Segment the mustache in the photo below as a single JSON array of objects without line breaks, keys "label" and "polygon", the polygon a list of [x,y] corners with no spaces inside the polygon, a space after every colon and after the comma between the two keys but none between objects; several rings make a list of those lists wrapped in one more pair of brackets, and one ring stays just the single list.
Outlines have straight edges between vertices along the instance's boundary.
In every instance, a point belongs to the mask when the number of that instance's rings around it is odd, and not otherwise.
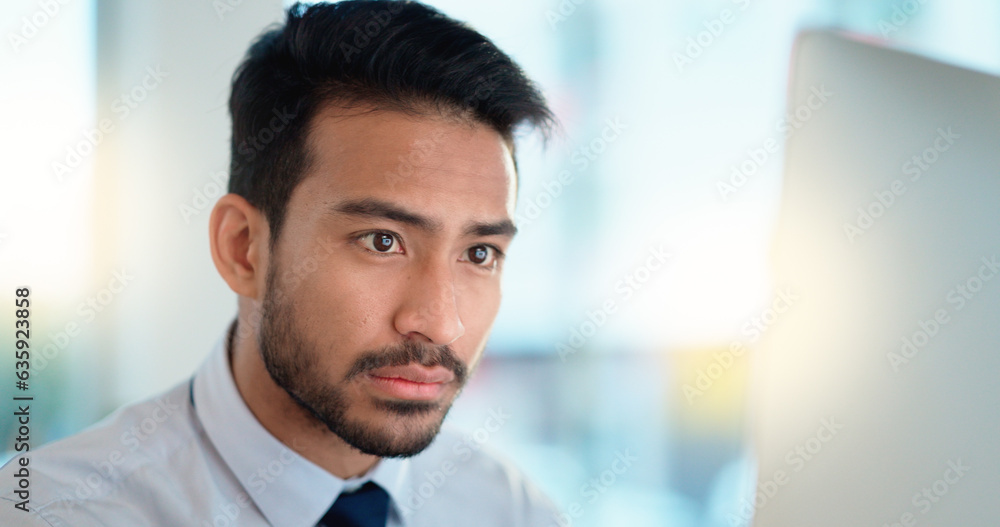
[{"label": "mustache", "polygon": [[400,343],[384,346],[376,350],[364,352],[358,357],[345,377],[345,382],[357,376],[379,368],[397,366],[404,366],[415,363],[428,367],[441,366],[450,370],[454,375],[459,386],[464,385],[468,374],[468,368],[456,355],[449,345],[433,346],[416,341],[408,340]]}]

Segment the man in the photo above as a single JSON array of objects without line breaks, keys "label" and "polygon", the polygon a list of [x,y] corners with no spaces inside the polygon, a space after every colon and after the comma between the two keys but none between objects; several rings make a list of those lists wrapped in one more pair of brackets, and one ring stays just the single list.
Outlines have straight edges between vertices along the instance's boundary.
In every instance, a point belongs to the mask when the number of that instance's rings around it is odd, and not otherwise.
[{"label": "man", "polygon": [[[263,33],[235,74],[230,102],[233,123],[230,192],[217,202],[210,219],[211,255],[220,275],[238,296],[238,316],[194,377],[162,395],[122,409],[86,431],[13,460],[3,469],[0,525],[77,526],[386,526],[494,526],[551,525],[556,515],[549,501],[515,470],[440,428],[446,413],[480,359],[499,305],[503,257],[515,232],[513,219],[516,189],[513,129],[525,123],[546,129],[553,121],[541,95],[515,64],[482,35],[428,7],[412,2],[355,1],[290,8],[285,26]],[[30,501],[19,494],[14,474],[25,464],[30,473]]]}]

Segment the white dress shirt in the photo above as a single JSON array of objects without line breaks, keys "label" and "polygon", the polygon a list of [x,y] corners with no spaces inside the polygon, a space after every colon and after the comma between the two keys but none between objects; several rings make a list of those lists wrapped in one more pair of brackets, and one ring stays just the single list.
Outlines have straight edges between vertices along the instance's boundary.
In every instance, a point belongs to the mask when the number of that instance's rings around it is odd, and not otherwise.
[{"label": "white dress shirt", "polygon": [[232,377],[225,334],[193,377],[158,396],[122,408],[81,433],[29,452],[29,513],[18,509],[15,473],[20,467],[17,456],[0,469],[0,522],[1,526],[82,527],[131,527],[156,526],[215,527],[238,526],[314,527],[343,490],[353,490],[371,479],[390,495],[388,527],[441,527],[446,526],[547,527],[557,523],[554,505],[515,469],[446,426],[428,449],[409,459],[383,458],[362,477],[342,480],[295,453],[267,431],[252,414],[239,393]]}]

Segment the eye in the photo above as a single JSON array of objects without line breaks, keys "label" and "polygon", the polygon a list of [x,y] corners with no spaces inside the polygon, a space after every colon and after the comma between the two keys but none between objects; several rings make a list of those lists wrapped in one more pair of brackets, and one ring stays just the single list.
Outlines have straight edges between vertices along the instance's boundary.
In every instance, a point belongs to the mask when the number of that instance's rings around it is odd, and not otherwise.
[{"label": "eye", "polygon": [[396,235],[386,232],[374,232],[363,235],[358,239],[365,248],[373,252],[382,253],[401,253],[402,249],[401,244]]},{"label": "eye", "polygon": [[489,245],[477,245],[468,249],[466,253],[466,257],[468,261],[478,266],[491,269],[496,267],[498,260],[502,258],[502,254],[496,247]]}]

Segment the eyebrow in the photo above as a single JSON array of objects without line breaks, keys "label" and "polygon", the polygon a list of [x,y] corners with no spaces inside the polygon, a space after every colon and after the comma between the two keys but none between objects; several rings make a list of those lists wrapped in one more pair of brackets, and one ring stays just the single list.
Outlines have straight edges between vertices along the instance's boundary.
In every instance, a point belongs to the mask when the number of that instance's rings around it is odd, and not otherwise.
[{"label": "eyebrow", "polygon": [[[366,198],[358,200],[350,200],[339,203],[332,207],[332,211],[347,215],[389,220],[409,225],[428,232],[437,232],[443,229],[440,222],[410,211],[391,203],[373,198]],[[517,229],[511,220],[506,219],[494,222],[472,222],[464,230],[465,236],[497,236],[512,237],[517,233]]]}]

